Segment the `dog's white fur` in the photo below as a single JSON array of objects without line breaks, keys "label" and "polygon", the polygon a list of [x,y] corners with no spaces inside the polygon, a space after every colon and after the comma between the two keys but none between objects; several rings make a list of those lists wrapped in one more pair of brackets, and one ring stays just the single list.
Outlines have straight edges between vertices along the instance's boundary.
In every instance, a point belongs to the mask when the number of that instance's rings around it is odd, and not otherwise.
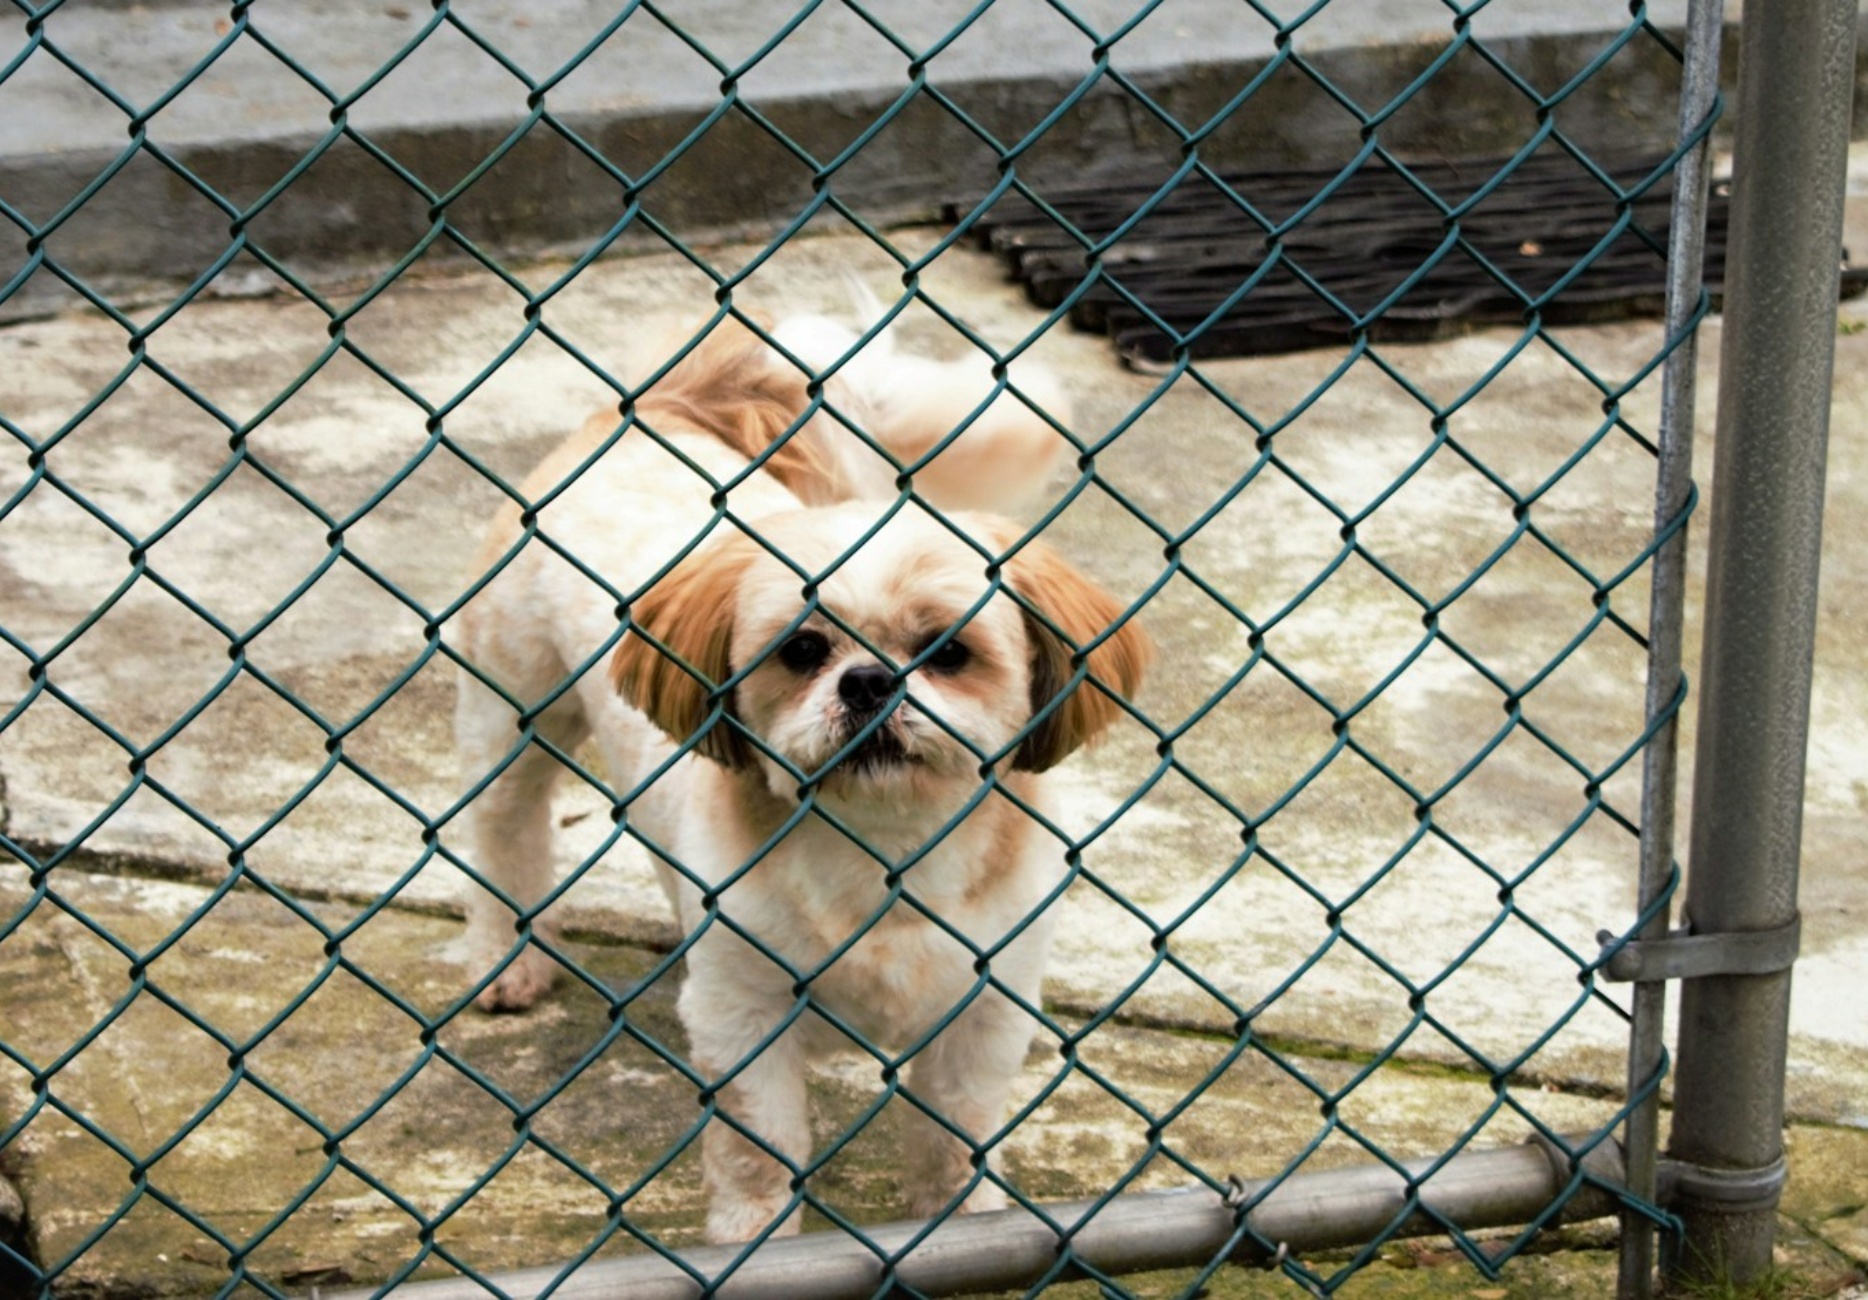
[{"label": "dog's white fur", "polygon": [[[1119,606],[1039,542],[1015,548],[1023,530],[994,515],[955,513],[951,528],[912,504],[869,535],[897,493],[897,471],[826,411],[811,417],[756,473],[739,477],[808,407],[807,376],[748,331],[723,324],[642,397],[636,413],[668,446],[633,428],[606,448],[616,418],[596,416],[524,484],[540,532],[632,600],[631,632],[602,664],[618,625],[617,599],[536,537],[525,542],[516,506],[497,522],[484,557],[506,567],[463,611],[461,647],[474,665],[529,708],[575,678],[535,719],[536,732],[567,753],[594,735],[611,785],[626,793],[670,760],[678,741],[695,745],[626,808],[631,824],[662,849],[661,880],[694,942],[679,1003],[695,1070],[722,1083],[703,1143],[710,1240],[743,1240],[783,1217],[779,1232],[797,1231],[789,1170],[742,1135],[748,1129],[798,1167],[810,1156],[805,1060],[850,1043],[826,1018],[798,1011],[799,991],[871,1041],[906,1048],[960,1010],[907,1064],[911,1139],[903,1172],[913,1213],[932,1214],[965,1192],[964,1209],[996,1208],[1003,1192],[973,1173],[973,1148],[924,1115],[923,1106],[978,1142],[994,1134],[1036,1023],[993,984],[1036,1004],[1063,870],[1063,846],[1013,800],[1046,810],[1041,772],[1099,733],[1120,708],[1100,686],[1072,683],[1071,653],[1103,636],[1088,665],[1107,690],[1126,695],[1138,686],[1149,644]],[[468,782],[500,774],[466,809],[471,863],[529,916],[552,887],[549,792],[562,765],[539,744],[522,745],[514,707],[464,673],[457,712],[457,743]],[[829,320],[806,318],[779,327],[778,343],[816,371],[842,361],[823,391],[835,409],[911,465],[992,395],[988,366],[903,357],[883,343],[848,357],[857,336]],[[918,493],[944,509],[1006,505],[1043,484],[1070,444],[1014,397],[1004,394],[913,478]],[[550,986],[557,963],[519,935],[508,903],[477,887],[469,900],[469,942],[476,975],[499,968],[477,998],[487,1010],[526,1008]],[[726,504],[750,529],[719,520],[708,489],[683,457],[731,487]],[[1034,373],[1019,386],[1056,410],[1063,401],[1049,379]],[[990,584],[987,559],[1009,553],[1000,580],[1037,613]],[[708,689],[732,680],[724,718]],[[904,699],[887,691],[916,656]],[[869,732],[874,735],[839,766],[829,760]],[[1037,709],[1045,712],[1029,738],[1012,743]],[[996,785],[981,797],[987,761],[996,760]],[[804,572],[818,600],[807,616]]]}]

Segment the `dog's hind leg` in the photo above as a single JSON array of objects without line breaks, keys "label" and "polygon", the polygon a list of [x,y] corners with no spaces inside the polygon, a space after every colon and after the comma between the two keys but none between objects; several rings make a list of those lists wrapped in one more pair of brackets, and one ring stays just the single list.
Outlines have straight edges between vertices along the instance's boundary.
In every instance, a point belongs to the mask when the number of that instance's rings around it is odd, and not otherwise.
[{"label": "dog's hind leg", "polygon": [[563,764],[539,741],[541,737],[567,754],[584,740],[582,716],[570,707],[535,719],[530,736],[521,732],[511,705],[463,673],[456,712],[456,742],[466,789],[485,781],[464,811],[469,863],[486,882],[469,886],[466,906],[468,959],[474,979],[498,970],[474,999],[486,1011],[515,1011],[527,1008],[548,990],[557,975],[557,963],[537,941],[551,942],[556,929],[538,910],[554,883],[551,794]]},{"label": "dog's hind leg", "polygon": [[676,920],[682,914],[679,896],[683,883],[680,874],[661,853],[675,844],[688,806],[682,761],[676,757],[678,747],[645,716],[620,697],[601,672],[590,672],[578,683],[577,692],[601,758],[603,774],[612,797],[622,804],[622,815],[634,837],[650,854]]}]

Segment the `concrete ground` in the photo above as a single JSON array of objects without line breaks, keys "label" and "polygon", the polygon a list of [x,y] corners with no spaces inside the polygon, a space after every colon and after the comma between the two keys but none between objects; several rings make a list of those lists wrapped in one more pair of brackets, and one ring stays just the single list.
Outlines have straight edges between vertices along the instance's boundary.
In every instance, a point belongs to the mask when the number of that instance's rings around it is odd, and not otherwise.
[{"label": "concrete ground", "polygon": [[[1277,52],[1277,27],[1225,0],[1179,0],[1141,10],[1129,0],[977,6],[970,0],[876,0],[815,6],[772,53],[765,48],[791,9],[726,0],[624,8],[608,0],[476,0],[446,8],[368,0],[248,7],[237,15],[213,0],[102,0],[56,8],[36,33],[46,45],[0,84],[0,194],[30,221],[48,222],[124,150],[133,126],[122,104],[157,108],[135,126],[170,162],[135,155],[58,228],[47,249],[101,277],[197,273],[225,247],[229,214],[177,180],[182,169],[237,206],[258,205],[243,227],[289,265],[385,264],[427,231],[429,203],[411,186],[466,191],[450,203],[450,222],[481,247],[505,253],[555,242],[583,248],[617,219],[619,176],[593,165],[573,137],[634,179],[654,171],[647,207],[676,229],[780,227],[813,197],[813,170],[797,153],[833,163],[838,199],[870,217],[925,211],[996,181],[999,153],[1044,130],[1019,152],[1020,175],[1041,182],[1143,168],[1165,176],[1179,162],[1181,138],[1160,124],[1165,111],[1192,130],[1216,117]],[[1418,79],[1450,32],[1448,11],[1420,0],[1339,0],[1305,15],[1294,44],[1309,62],[1263,78],[1250,106],[1203,135],[1201,157],[1219,167],[1345,160],[1360,146],[1359,124],[1337,102],[1345,94],[1375,109]],[[1383,142],[1406,153],[1463,156],[1515,149],[1536,125],[1531,103],[1484,59],[1468,54],[1438,68],[1433,86],[1382,121]],[[1679,65],[1659,40],[1629,42],[1564,99],[1565,130],[1587,147],[1611,152],[1649,148],[1674,125]],[[1562,6],[1492,3],[1460,21],[1544,94],[1562,89],[1628,20],[1620,0],[1569,0]],[[675,166],[655,165],[701,125],[728,83],[790,141],[786,145],[735,113],[704,131]],[[924,95],[905,105],[848,160],[838,157],[901,97],[913,74],[946,102]],[[1643,13],[1660,30],[1679,28],[1686,0],[1655,0]],[[24,22],[0,30],[0,69],[31,43]],[[551,120],[508,149],[511,133],[544,112]],[[0,227],[0,254],[25,244],[10,223]],[[304,162],[337,122],[351,133]],[[1100,85],[1081,93],[1100,51],[1108,60]],[[263,201],[287,174],[293,183],[276,201]],[[33,301],[44,285],[29,285],[11,305]]]},{"label": "concrete ground", "polygon": [[[448,738],[452,674],[424,656],[424,621],[463,591],[494,490],[429,431],[435,409],[452,444],[514,478],[610,394],[579,357],[527,325],[520,295],[491,273],[419,265],[344,322],[347,345],[245,438],[248,464],[229,460],[229,438],[310,368],[329,343],[328,316],[248,270],[163,323],[129,373],[122,325],[51,299],[0,329],[0,417],[34,440],[71,428],[43,460],[66,493],[41,480],[0,521],[0,623],[14,642],[1,699],[30,702],[0,734],[6,836],[34,856],[83,839],[38,893],[18,862],[0,867],[0,1122],[23,1118],[0,1159],[28,1200],[31,1250],[78,1295],[214,1294],[238,1265],[288,1293],[382,1281],[434,1243],[481,1273],[569,1260],[604,1230],[612,1188],[635,1225],[677,1245],[696,1240],[702,1192],[691,1156],[635,1186],[694,1122],[693,1088],[637,1038],[583,1061],[610,1028],[607,1000],[573,985],[526,1017],[441,1016],[462,996],[456,872],[424,854],[421,826],[458,797]],[[1202,364],[1210,388],[1120,369],[1105,341],[1054,328],[1032,350],[1074,394],[1073,429],[1089,443],[1122,429],[1050,535],[1117,592],[1138,596],[1164,572],[1163,535],[1189,531],[1256,460],[1251,433],[1217,392],[1278,433],[1279,464],[1201,523],[1144,613],[1162,656],[1138,703],[1194,774],[1159,780],[1084,855],[1092,875],[1070,893],[1046,998],[1061,1034],[1120,1001],[1067,1060],[1046,1028],[1027,1064],[1021,1095],[1044,1098],[1006,1144],[1007,1172],[1038,1199],[1187,1182],[1186,1166],[1263,1177],[1304,1156],[1304,1169],[1522,1140],[1530,1119],[1561,1132],[1606,1124],[1623,1104],[1623,991],[1583,996],[1577,969],[1633,915],[1633,835],[1585,795],[1640,731],[1643,661],[1631,637],[1602,625],[1525,698],[1530,722],[1488,749],[1506,718],[1500,688],[1440,645],[1415,658],[1420,610],[1370,564],[1352,560],[1283,616],[1340,550],[1338,517],[1371,506],[1431,443],[1429,402],[1450,406],[1511,352],[1510,330],[1379,350],[1394,373],[1329,352]],[[1868,818],[1868,635],[1868,307],[1840,309],[1828,518],[1804,843],[1804,953],[1794,992],[1790,1071],[1792,1182],[1781,1213],[1786,1261],[1833,1294],[1868,1265],[1868,944],[1863,822]],[[1543,481],[1602,425],[1602,388],[1631,377],[1659,346],[1653,324],[1569,328],[1519,353],[1449,420],[1459,444],[1519,491]],[[710,305],[716,281],[679,254],[639,250],[595,262],[545,306],[544,322],[590,362],[636,377]],[[1362,544],[1419,593],[1448,594],[1511,535],[1509,502],[1482,474],[1442,450],[1357,526]],[[1526,539],[1447,609],[1441,628],[1501,679],[1523,683],[1589,626],[1592,590],[1570,563]],[[1614,430],[1534,507],[1542,530],[1591,573],[1619,572],[1651,530],[1652,458]],[[842,310],[848,273],[888,298],[900,290],[900,261],[847,230],[803,236],[762,262],[757,244],[710,240],[696,250],[754,311]],[[593,979],[619,991],[650,974],[674,932],[640,853],[620,845],[567,895],[573,951]],[[1350,1294],[1601,1295],[1613,1256],[1601,1228],[1578,1227],[1489,1286],[1440,1242],[1388,1249]],[[1016,343],[1041,320],[984,254],[956,246],[922,272],[925,293],[997,345]],[[1152,775],[1157,735],[1132,723],[1061,770],[1067,829],[1087,834]],[[820,1175],[824,1197],[864,1223],[898,1216],[887,1115]],[[1261,817],[1333,749],[1332,714],[1380,687],[1347,731],[1387,771],[1344,751],[1264,824],[1250,861],[1221,799]],[[874,1095],[875,1071],[852,1060],[817,1078],[819,1134],[829,1141]],[[570,790],[556,809],[567,866],[602,844],[608,805]],[[629,1005],[637,1035],[679,1047],[671,977]],[[1703,338],[1698,479],[1709,482],[1719,321]],[[1245,625],[1187,574],[1262,625],[1272,656],[1202,714],[1251,655]],[[960,346],[948,325],[918,306],[903,319],[907,343],[938,354]],[[1238,1007],[1258,1007],[1260,1046],[1223,1071]],[[1443,836],[1410,845],[1417,797],[1461,776],[1434,809]],[[1858,156],[1848,242],[1868,249],[1868,156]],[[1651,380],[1621,400],[1626,423],[1651,435],[1659,398]],[[1620,769],[1601,784],[1606,806],[1632,819],[1639,773]],[[1638,575],[1611,596],[1617,614],[1644,629],[1647,593]],[[907,224],[887,237],[909,259],[935,249],[941,230]],[[513,1154],[513,1112],[491,1089],[532,1107],[534,1143]],[[534,291],[567,269],[545,257],[508,265]],[[25,489],[38,468],[19,455],[0,468],[0,496]],[[350,303],[369,281],[329,279],[321,291]],[[1500,1106],[1487,1062],[1517,1064]],[[131,310],[150,321],[167,301],[155,286]],[[41,689],[20,646],[52,659]],[[1431,985],[1421,1021],[1402,981]],[[90,623],[141,561],[144,575]],[[1243,1274],[1215,1294],[1260,1294]],[[1326,913],[1350,899],[1335,943]],[[229,631],[248,669],[230,676]]]}]

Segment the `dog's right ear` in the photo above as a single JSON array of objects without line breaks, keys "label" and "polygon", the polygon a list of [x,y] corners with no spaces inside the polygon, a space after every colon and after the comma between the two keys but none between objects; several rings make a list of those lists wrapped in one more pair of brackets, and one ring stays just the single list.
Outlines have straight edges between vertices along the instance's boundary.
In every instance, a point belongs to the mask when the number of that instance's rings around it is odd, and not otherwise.
[{"label": "dog's right ear", "polygon": [[667,653],[633,631],[626,634],[611,657],[610,679],[620,694],[677,742],[692,742],[695,751],[729,767],[743,767],[754,761],[753,749],[725,718],[706,726],[712,708],[710,692],[731,675],[730,646],[739,584],[756,551],[751,543],[737,535],[704,547],[686,558],[630,606],[630,622],[666,647]]},{"label": "dog's right ear", "polygon": [[[1031,540],[1005,562],[1008,584],[1025,601],[1024,618],[1032,655],[1031,706],[1034,720],[1016,752],[1014,768],[1043,773],[1080,747],[1096,740],[1123,712],[1116,698],[1130,698],[1137,692],[1154,654],[1152,642],[1135,618],[1124,618],[1125,604],[1100,588],[1044,543]],[[972,534],[1003,552],[1019,544],[1022,526],[987,514],[958,515]],[[1097,643],[1087,658],[1087,667],[1100,685],[1075,680],[1082,646]]]}]

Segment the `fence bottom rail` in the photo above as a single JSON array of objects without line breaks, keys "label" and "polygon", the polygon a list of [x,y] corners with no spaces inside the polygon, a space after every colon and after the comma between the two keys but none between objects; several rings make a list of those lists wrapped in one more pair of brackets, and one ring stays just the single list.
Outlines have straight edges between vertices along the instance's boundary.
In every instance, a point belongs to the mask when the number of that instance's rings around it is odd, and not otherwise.
[{"label": "fence bottom rail", "polygon": [[[1065,1238],[1051,1224],[1065,1228],[1074,1257],[1104,1275],[1203,1266],[1233,1243],[1240,1225],[1228,1198],[1198,1186],[1041,1206],[1045,1218],[1024,1207],[949,1219],[930,1230],[925,1222],[901,1222],[863,1229],[864,1239],[827,1232],[767,1241],[748,1254],[743,1246],[708,1246],[665,1256],[650,1254],[589,1262],[565,1278],[562,1268],[531,1269],[487,1279],[513,1300],[678,1300],[711,1295],[727,1300],[828,1300],[873,1296],[891,1271],[897,1283],[925,1296],[952,1296],[1026,1287],[1052,1273]],[[1535,1139],[1523,1145],[1469,1152],[1446,1161],[1419,1187],[1423,1207],[1390,1232],[1407,1205],[1407,1182],[1389,1166],[1373,1164],[1287,1177],[1267,1192],[1265,1183],[1240,1183],[1231,1199],[1253,1207],[1245,1218],[1250,1231],[1232,1249],[1235,1263],[1270,1266],[1278,1260],[1260,1241],[1292,1256],[1365,1243],[1383,1235],[1406,1237],[1527,1224],[1545,1213],[1574,1177],[1572,1157],[1559,1145]],[[1620,1200],[1605,1188],[1622,1186],[1624,1161],[1618,1144],[1599,1140],[1580,1163],[1590,1180],[1565,1202],[1552,1224],[1607,1217],[1618,1212]],[[395,1292],[400,1300],[485,1300],[487,1288],[467,1278],[406,1284]],[[1410,1180],[1434,1168],[1433,1160],[1402,1164]],[[1564,1141],[1578,1150],[1596,1140],[1590,1135]],[[367,1289],[327,1300],[367,1300]]]}]

